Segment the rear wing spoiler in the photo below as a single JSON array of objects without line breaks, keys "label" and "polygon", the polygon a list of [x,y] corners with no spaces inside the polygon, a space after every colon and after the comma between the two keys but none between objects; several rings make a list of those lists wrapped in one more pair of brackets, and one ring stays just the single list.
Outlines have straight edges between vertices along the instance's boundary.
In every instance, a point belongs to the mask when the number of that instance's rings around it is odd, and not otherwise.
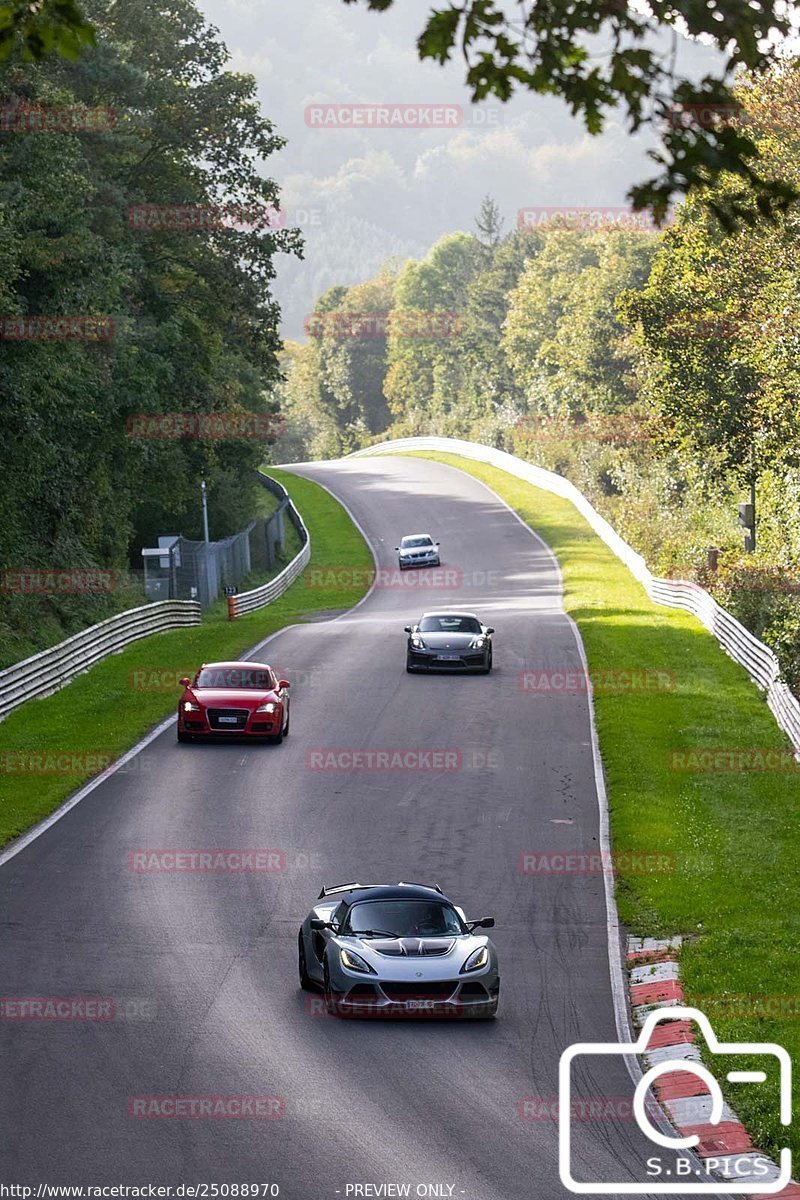
[{"label": "rear wing spoiler", "polygon": [[350,883],[345,885],[323,886],[317,898],[320,899],[333,894],[372,887],[377,885],[366,885],[359,883]]},{"label": "rear wing spoiler", "polygon": [[[317,899],[322,899],[329,895],[356,890],[361,890],[381,886],[377,884],[371,884],[367,885],[355,882],[350,884],[329,886],[323,885]],[[407,881],[400,881],[397,886],[408,886],[425,887],[434,890],[440,894],[443,894],[441,887],[437,884],[418,884]]]}]

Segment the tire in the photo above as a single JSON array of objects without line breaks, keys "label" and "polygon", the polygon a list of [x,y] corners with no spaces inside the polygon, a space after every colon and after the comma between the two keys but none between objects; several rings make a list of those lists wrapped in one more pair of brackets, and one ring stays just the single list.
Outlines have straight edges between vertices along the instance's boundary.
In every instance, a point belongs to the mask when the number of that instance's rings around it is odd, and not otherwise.
[{"label": "tire", "polygon": [[298,936],[298,971],[300,988],[305,991],[317,991],[316,986],[307,972],[305,950],[302,930]]},{"label": "tire", "polygon": [[177,730],[177,742],[184,744],[193,742],[194,739],[192,735],[181,730]]},{"label": "tire", "polygon": [[290,732],[290,709],[287,713],[287,719],[285,728],[283,732],[283,737],[288,737]]}]

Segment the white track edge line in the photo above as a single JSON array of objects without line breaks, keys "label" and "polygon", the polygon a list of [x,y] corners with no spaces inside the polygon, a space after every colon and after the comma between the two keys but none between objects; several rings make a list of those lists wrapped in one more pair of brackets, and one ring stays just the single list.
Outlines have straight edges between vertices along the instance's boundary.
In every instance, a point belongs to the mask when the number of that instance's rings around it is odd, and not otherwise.
[{"label": "white track edge line", "polygon": [[[627,978],[622,959],[622,940],[614,890],[613,860],[610,855],[610,832],[607,795],[595,719],[593,689],[584,647],[577,625],[572,617],[562,608],[562,612],[573,633],[587,681],[587,696],[595,786],[599,815],[599,834],[601,851],[605,853],[612,869],[603,872],[605,900],[609,975],[616,1028],[619,1042],[634,1042],[628,1003]],[[484,488],[516,519],[552,559],[561,587],[563,607],[564,587],[563,573],[555,552],[533,528],[514,510],[512,506],[489,485],[466,470],[448,463],[436,463],[467,475]],[[625,1055],[624,1061],[632,1080],[637,1083],[643,1075],[642,1067],[637,1057]],[[667,1114],[659,1104],[656,1120],[663,1132],[672,1133],[674,1128]],[[692,1151],[685,1151],[687,1157],[695,1158]],[[529,487],[537,486],[521,479]]]},{"label": "white track edge line", "polygon": [[[150,731],[138,742],[102,772],[82,786],[46,817],[6,846],[0,853],[0,868],[7,863],[50,828],[96,788],[142,751],[153,741],[169,729],[176,719],[172,714]],[[360,524],[352,515],[346,505],[323,484],[317,484],[339,503],[364,539],[372,555],[375,566],[375,577],[369,591],[350,609],[325,623],[332,623],[348,616],[367,600],[376,586],[378,566],[376,555],[371,543]],[[258,651],[279,635],[298,627],[303,622],[295,622],[276,631],[243,653],[248,654]],[[309,478],[298,474],[302,478]],[[287,467],[281,469],[291,470]]]}]

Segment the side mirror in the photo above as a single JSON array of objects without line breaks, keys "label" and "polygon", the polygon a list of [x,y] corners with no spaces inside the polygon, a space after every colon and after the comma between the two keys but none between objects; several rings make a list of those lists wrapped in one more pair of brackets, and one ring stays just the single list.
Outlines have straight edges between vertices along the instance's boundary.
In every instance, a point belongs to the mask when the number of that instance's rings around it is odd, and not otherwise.
[{"label": "side mirror", "polygon": [[178,681],[180,685],[185,687],[190,686],[191,682],[189,677],[183,677]]},{"label": "side mirror", "polygon": [[412,632],[412,627],[407,625],[408,626],[404,626],[404,630],[407,634]]},{"label": "side mirror", "polygon": [[310,919],[310,927],[312,931],[319,931],[331,927],[330,923],[320,918],[315,917]]},{"label": "side mirror", "polygon": [[434,544],[438,547],[440,546],[440,542],[438,541]]},{"label": "side mirror", "polygon": [[485,917],[481,919],[467,923],[470,931],[477,928],[495,928],[495,919],[492,917]]},{"label": "side mirror", "polygon": [[492,635],[495,631],[494,627],[487,627],[486,631],[488,635]]},{"label": "side mirror", "polygon": [[278,683],[279,689],[288,689],[291,685],[289,681],[284,679],[280,679]]}]

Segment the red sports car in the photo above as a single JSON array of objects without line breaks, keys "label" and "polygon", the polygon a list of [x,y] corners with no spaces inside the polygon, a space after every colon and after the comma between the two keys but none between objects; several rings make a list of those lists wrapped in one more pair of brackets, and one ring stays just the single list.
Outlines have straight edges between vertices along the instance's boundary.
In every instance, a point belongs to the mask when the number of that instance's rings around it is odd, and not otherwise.
[{"label": "red sports car", "polygon": [[193,680],[184,677],[179,683],[185,688],[178,706],[177,738],[179,742],[189,742],[201,737],[254,736],[280,743],[289,732],[289,681],[278,678],[269,666],[254,662],[216,662],[202,665]]}]

